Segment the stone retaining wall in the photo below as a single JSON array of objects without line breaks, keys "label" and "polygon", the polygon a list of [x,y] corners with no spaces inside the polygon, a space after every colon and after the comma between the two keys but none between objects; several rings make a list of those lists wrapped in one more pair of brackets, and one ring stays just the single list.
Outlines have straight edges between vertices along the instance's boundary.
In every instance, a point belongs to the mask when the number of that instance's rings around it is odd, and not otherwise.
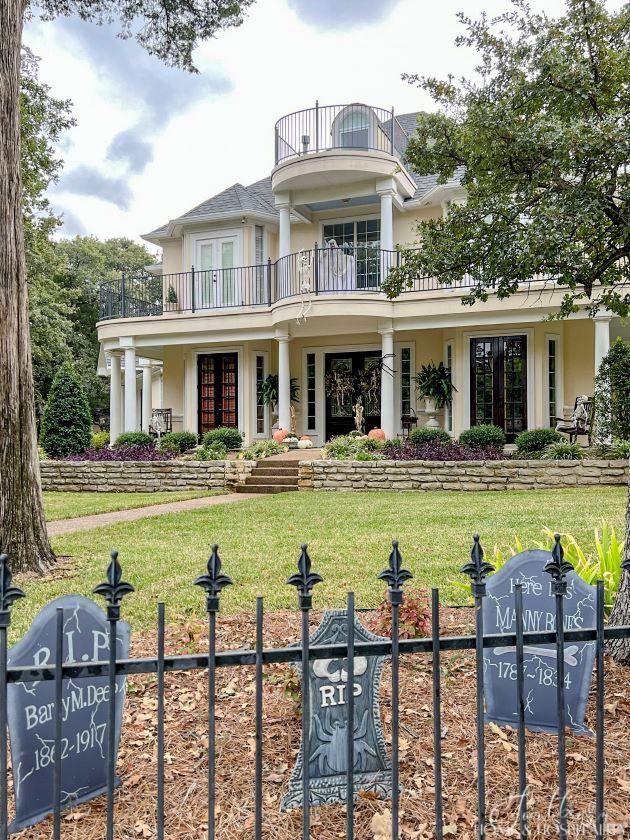
[{"label": "stone retaining wall", "polygon": [[349,491],[382,489],[387,490],[460,490],[469,491],[519,489],[526,490],[589,485],[623,485],[629,482],[628,462],[621,460],[589,460],[579,461],[557,461],[523,460],[461,462],[411,461],[336,461],[320,460],[299,462],[299,486],[301,490],[319,489]]},{"label": "stone retaining wall", "polygon": [[166,461],[144,462],[44,461],[40,463],[43,489],[61,491],[124,492],[146,492],[221,489],[233,489],[236,484],[243,483],[245,478],[252,471],[255,461]]}]

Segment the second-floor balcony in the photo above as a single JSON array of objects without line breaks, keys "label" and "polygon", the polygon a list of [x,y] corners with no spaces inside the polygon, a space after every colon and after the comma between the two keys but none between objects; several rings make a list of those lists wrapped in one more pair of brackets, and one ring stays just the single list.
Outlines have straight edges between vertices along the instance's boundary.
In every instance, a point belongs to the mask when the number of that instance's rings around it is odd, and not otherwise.
[{"label": "second-floor balcony", "polygon": [[[284,300],[308,296],[357,294],[380,295],[382,282],[393,266],[400,265],[403,257],[400,251],[388,251],[368,245],[315,248],[287,255],[274,262],[251,266],[200,270],[192,267],[190,271],[158,276],[145,273],[102,282],[100,289],[100,320],[160,316],[172,313],[192,313],[216,310],[231,310],[269,307]],[[423,292],[448,288],[433,278],[419,277],[408,292]],[[471,288],[472,281],[466,277],[456,288]]]}]

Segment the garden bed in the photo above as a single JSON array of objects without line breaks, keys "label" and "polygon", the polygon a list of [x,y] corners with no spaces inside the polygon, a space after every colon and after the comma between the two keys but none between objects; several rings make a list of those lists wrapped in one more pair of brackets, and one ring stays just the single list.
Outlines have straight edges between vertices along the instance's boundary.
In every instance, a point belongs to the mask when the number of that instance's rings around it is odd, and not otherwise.
[{"label": "garden bed", "polygon": [[586,459],[578,461],[510,460],[459,461],[437,461],[377,460],[361,461],[339,460],[316,460],[300,463],[299,485],[301,490],[316,489],[349,491],[366,490],[459,490],[468,491],[516,489],[527,490],[594,485],[623,485],[629,482],[629,470],[627,461]]},{"label": "garden bed", "polygon": [[[207,674],[202,671],[166,674],[166,838],[205,839],[207,799]],[[217,836],[226,840],[249,840],[253,835],[254,667],[220,668],[217,673]],[[450,836],[471,840],[475,837],[476,805],[475,679],[474,653],[442,653],[444,821]],[[433,736],[430,656],[414,655],[401,658],[400,699],[401,838],[427,840],[434,837]],[[122,784],[116,795],[116,837],[155,838],[156,708],[155,675],[130,677],[118,766]],[[286,789],[300,742],[301,726],[294,691],[297,687],[293,670],[287,665],[266,667],[264,688],[263,781],[264,836],[272,840],[301,838],[301,811],[279,812],[280,800]],[[607,836],[622,837],[630,824],[630,752],[627,735],[630,705],[627,689],[628,671],[607,660],[605,715]],[[486,727],[486,768],[488,837],[517,836],[518,773],[516,732],[491,726]],[[531,840],[555,835],[557,815],[557,737],[548,734],[527,733],[529,823]],[[567,735],[567,774],[571,836],[594,836],[595,742],[593,738]],[[63,837],[96,840],[104,836],[105,796],[64,815],[62,825]],[[218,618],[218,648],[252,647],[256,628],[251,613]],[[167,628],[166,654],[207,650],[207,623],[198,621]],[[297,612],[278,612],[265,617],[265,646],[283,646],[299,639],[300,618]],[[361,795],[355,807],[355,837],[374,838],[375,815],[386,823],[390,802]],[[312,835],[324,840],[345,836],[345,810],[337,805],[311,809]],[[471,633],[474,618],[470,609],[443,609],[441,628],[443,634]],[[386,740],[389,748],[391,716],[389,669],[385,669],[380,700]],[[132,655],[156,655],[155,632],[132,636]],[[43,840],[51,835],[51,819],[21,834],[24,840]],[[587,709],[587,724],[595,725],[594,693]],[[323,614],[312,613],[311,630],[316,628]],[[359,613],[360,621],[369,627],[370,613]]]}]

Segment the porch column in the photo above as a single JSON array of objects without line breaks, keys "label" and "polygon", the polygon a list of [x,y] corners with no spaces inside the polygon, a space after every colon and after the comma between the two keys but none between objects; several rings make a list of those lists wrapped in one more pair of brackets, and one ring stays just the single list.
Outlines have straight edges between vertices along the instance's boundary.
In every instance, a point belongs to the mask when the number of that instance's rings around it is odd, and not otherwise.
[{"label": "porch column", "polygon": [[121,362],[120,355],[111,353],[110,358],[110,443],[113,444],[122,431],[121,416]]},{"label": "porch column", "polygon": [[275,205],[279,212],[279,228],[278,251],[279,257],[284,257],[291,253],[291,234],[290,203],[287,196],[286,200],[277,200]]},{"label": "porch column", "polygon": [[394,188],[389,188],[377,191],[380,196],[380,237],[381,249],[385,251],[392,251],[394,248],[393,225],[393,198],[396,192]]},{"label": "porch column", "polygon": [[391,439],[395,437],[396,431],[394,396],[394,330],[392,325],[379,329],[381,336],[381,355],[384,364],[381,375],[381,426],[387,438]]},{"label": "porch column", "polygon": [[126,347],[124,352],[125,354],[125,407],[124,428],[126,432],[134,431],[138,431],[137,412],[136,362],[136,351],[135,347]]},{"label": "porch column", "polygon": [[602,361],[607,354],[610,348],[610,326],[611,316],[607,313],[602,313],[595,316],[595,357],[594,372],[596,377]]},{"label": "porch column", "polygon": [[278,343],[278,420],[279,428],[289,430],[291,426],[290,399],[290,368],[289,351],[290,335],[276,336]]},{"label": "porch column", "polygon": [[146,363],[142,368],[142,431],[148,433],[152,414],[152,367]]}]

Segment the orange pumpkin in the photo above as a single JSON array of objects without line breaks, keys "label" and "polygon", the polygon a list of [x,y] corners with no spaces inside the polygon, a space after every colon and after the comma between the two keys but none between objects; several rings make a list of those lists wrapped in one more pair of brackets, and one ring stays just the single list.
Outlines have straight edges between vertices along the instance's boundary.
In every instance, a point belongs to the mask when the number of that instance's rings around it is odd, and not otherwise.
[{"label": "orange pumpkin", "polygon": [[300,438],[300,440],[306,441],[310,441],[311,439],[311,437],[307,435],[302,435]]},{"label": "orange pumpkin", "polygon": [[289,433],[287,429],[278,428],[273,434],[273,439],[278,443],[282,443]]},{"label": "orange pumpkin", "polygon": [[380,428],[374,428],[368,432],[368,438],[373,439],[385,441],[386,437],[385,432]]}]

